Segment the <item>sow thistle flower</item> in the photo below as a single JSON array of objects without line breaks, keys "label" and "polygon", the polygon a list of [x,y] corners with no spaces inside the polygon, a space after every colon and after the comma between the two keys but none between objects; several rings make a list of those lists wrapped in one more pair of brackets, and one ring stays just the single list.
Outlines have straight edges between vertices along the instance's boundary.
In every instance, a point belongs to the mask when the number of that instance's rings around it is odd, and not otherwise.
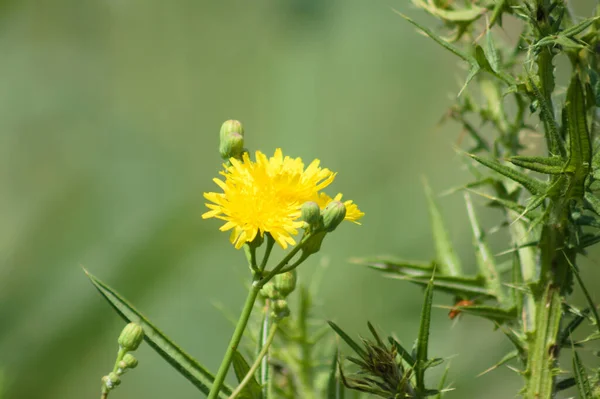
[{"label": "sow thistle flower", "polygon": [[[223,179],[215,178],[214,182],[222,189],[221,193],[213,192],[205,193],[204,197],[211,202],[205,205],[211,210],[202,215],[203,218],[218,218],[226,222],[219,230],[224,231],[231,231],[230,241],[238,250],[246,243],[251,242],[267,233],[284,249],[296,243],[292,236],[298,234],[298,229],[304,226],[301,216],[301,206],[308,201],[314,201],[323,210],[331,201],[341,201],[341,193],[332,199],[321,191],[332,183],[336,174],[329,170],[321,167],[318,159],[311,162],[306,169],[301,158],[284,157],[281,149],[277,149],[271,158],[256,150],[254,162],[246,151],[240,158],[229,158],[229,164],[224,164]],[[356,223],[364,215],[352,201],[345,201],[346,212],[345,219]]]}]

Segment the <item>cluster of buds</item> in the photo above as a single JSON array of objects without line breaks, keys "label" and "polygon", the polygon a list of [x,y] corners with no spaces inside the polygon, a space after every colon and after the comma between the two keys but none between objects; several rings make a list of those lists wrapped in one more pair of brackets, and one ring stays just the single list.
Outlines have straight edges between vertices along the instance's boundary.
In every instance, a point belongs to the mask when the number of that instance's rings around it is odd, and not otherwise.
[{"label": "cluster of buds", "polygon": [[286,297],[295,290],[297,281],[297,273],[295,269],[294,270],[276,275],[271,281],[264,285],[260,292],[263,297],[267,299],[271,312],[272,317],[279,319],[286,317],[290,314],[289,308]]},{"label": "cluster of buds", "polygon": [[130,352],[135,351],[139,346],[143,340],[144,336],[144,331],[140,325],[132,322],[127,325],[122,331],[118,339],[119,349],[115,366],[113,371],[102,378],[102,391],[105,395],[121,383],[120,376],[124,374],[127,370],[135,368],[139,362]]},{"label": "cluster of buds", "polygon": [[306,256],[313,254],[319,251],[323,240],[326,234],[334,231],[341,222],[344,221],[346,214],[346,207],[341,201],[331,201],[325,208],[321,210],[318,204],[312,201],[308,201],[301,206],[301,217],[304,223],[304,227],[306,231],[311,233],[311,237],[306,243],[303,251]]}]

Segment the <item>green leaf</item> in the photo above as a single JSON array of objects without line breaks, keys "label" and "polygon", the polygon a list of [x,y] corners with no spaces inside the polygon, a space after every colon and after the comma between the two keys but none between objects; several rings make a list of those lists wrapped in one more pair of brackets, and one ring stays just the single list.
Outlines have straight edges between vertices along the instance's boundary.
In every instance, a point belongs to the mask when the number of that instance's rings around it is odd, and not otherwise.
[{"label": "green leaf", "polygon": [[[239,351],[235,350],[233,355],[232,362],[234,372],[239,383],[244,379],[250,370],[250,366],[244,358]],[[250,380],[246,385],[240,394],[239,398],[260,399],[262,396],[262,390],[260,385],[253,375]]]},{"label": "green leaf", "polygon": [[411,367],[413,367],[414,366],[416,362],[412,355],[396,340],[392,337],[388,337],[388,339],[389,343],[393,346],[400,355],[403,360]]},{"label": "green leaf", "polygon": [[464,52],[455,46],[451,44],[430,30],[414,21],[412,19],[396,10],[393,11],[416,27],[429,37],[445,48],[465,61],[469,63],[470,67],[469,73],[463,86],[459,92],[458,97],[464,90],[468,84],[479,71],[480,67],[476,58]]},{"label": "green leaf", "polygon": [[578,355],[577,351],[573,347],[573,369],[574,377],[576,382],[577,390],[581,399],[594,399],[591,385],[585,369]]},{"label": "green leaf", "polygon": [[517,288],[523,285],[523,278],[521,270],[521,265],[519,251],[515,250],[513,253],[512,270],[512,282],[513,286],[512,291],[512,296],[513,306],[515,307],[517,314],[522,314],[524,305],[524,294],[521,289]]},{"label": "green leaf", "polygon": [[328,321],[328,323],[331,327],[354,351],[357,354],[362,358],[366,358],[366,353],[360,345],[350,338],[350,336],[344,332],[341,328],[331,321]]},{"label": "green leaf", "polygon": [[[534,96],[540,107],[540,118],[544,124],[546,135],[546,140],[549,151],[552,155],[565,155],[564,143],[559,133],[559,129],[554,114],[551,98],[546,96],[540,89],[534,81],[528,70],[528,83],[532,90]],[[550,82],[544,87],[550,96],[554,86],[552,61],[545,62],[541,62],[542,57],[540,57],[540,78]],[[552,57],[547,54],[546,57]]]},{"label": "green leaf", "polygon": [[424,375],[428,358],[428,344],[431,320],[431,312],[433,297],[433,278],[432,278],[426,288],[424,296],[424,301],[420,321],[420,325],[416,347],[416,361],[415,370],[417,389],[421,392],[425,391]]},{"label": "green leaf", "polygon": [[332,357],[327,387],[327,399],[344,399],[344,387],[340,378],[337,378],[337,373],[339,357],[339,353],[337,349]]},{"label": "green leaf", "polygon": [[[460,297],[469,298],[478,297],[491,299],[495,299],[494,294],[487,289],[486,282],[484,277],[479,275],[472,277],[467,276],[463,277],[459,276],[442,276],[436,275],[436,276],[433,282],[434,288],[439,291],[444,292]],[[428,286],[431,276],[404,276],[392,274],[386,274],[387,277],[399,279],[415,283],[422,286]]]},{"label": "green leaf", "polygon": [[508,353],[504,356],[496,363],[489,368],[478,375],[478,377],[488,373],[512,360],[517,358],[519,355],[519,351],[517,350],[513,350]]},{"label": "green leaf", "polygon": [[430,262],[412,261],[408,261],[392,257],[379,256],[381,257],[365,258],[356,258],[351,260],[352,263],[364,265],[384,272],[398,274],[404,276],[431,276],[434,269],[434,263]]},{"label": "green leaf", "polygon": [[488,62],[494,73],[499,71],[499,59],[498,54],[490,28],[488,27],[486,30],[486,45],[484,49],[485,55]]},{"label": "green leaf", "polygon": [[438,385],[438,392],[436,396],[435,395],[435,399],[442,399],[444,395],[445,390],[444,388],[447,377],[449,370],[449,364],[445,369]]},{"label": "green leaf", "polygon": [[494,257],[488,245],[483,231],[476,216],[472,202],[467,192],[464,196],[466,204],[467,211],[473,233],[476,257],[480,272],[484,276],[488,290],[494,294],[498,302],[502,305],[506,304],[506,300]]},{"label": "green leaf", "polygon": [[[159,330],[145,317],[114,290],[84,269],[84,271],[95,287],[124,320],[131,322],[135,322],[142,326],[145,334],[144,339],[158,354],[202,392],[207,395],[214,380],[214,376],[205,368],[173,342]],[[224,384],[219,394],[219,398],[226,398],[232,393],[232,389],[228,385]]]},{"label": "green leaf", "polygon": [[581,22],[566,29],[559,34],[562,36],[569,37],[573,37],[584,31],[589,27],[596,21],[600,19],[600,17],[596,16],[596,17],[589,18],[582,21]]},{"label": "green leaf", "polygon": [[593,300],[582,279],[577,268],[571,262],[565,254],[567,261],[570,266],[572,271],[576,278],[588,303],[588,305],[592,312],[593,313],[597,331],[600,332],[600,316],[598,312],[597,308],[593,301]]},{"label": "green leaf", "polygon": [[463,313],[465,313],[484,318],[500,323],[507,321],[511,321],[516,320],[519,316],[516,311],[516,308],[513,307],[508,309],[484,305],[472,305],[468,306],[457,306],[456,309]]},{"label": "green leaf", "polygon": [[559,174],[564,173],[566,166],[561,158],[556,156],[550,157],[540,157],[518,156],[508,158],[508,161],[515,165],[519,166],[523,168],[542,173],[549,174]]},{"label": "green leaf", "polygon": [[469,8],[453,9],[437,8],[434,2],[426,2],[422,0],[412,0],[412,3],[416,6],[425,10],[431,14],[445,21],[460,22],[471,22],[476,20],[482,16],[488,9],[473,5]]},{"label": "green leaf", "polygon": [[436,257],[439,262],[439,272],[443,275],[451,275],[456,276],[462,274],[462,267],[450,240],[448,232],[444,224],[442,216],[430,187],[424,178],[423,183],[427,199],[433,237],[436,249]]},{"label": "green leaf", "polygon": [[585,180],[590,172],[591,158],[592,151],[591,142],[586,119],[586,110],[584,92],[579,78],[576,74],[571,81],[567,93],[567,103],[569,146],[569,160],[567,164],[567,170],[573,173],[573,178],[569,186],[568,192],[563,195],[567,198],[583,198],[585,191]]},{"label": "green leaf", "polygon": [[572,334],[581,324],[585,319],[586,321],[587,316],[590,312],[590,308],[586,308],[579,314],[575,314],[572,320],[562,329],[557,338],[557,342],[560,347],[565,347],[569,338]]},{"label": "green leaf", "polygon": [[497,160],[488,158],[482,158],[472,154],[466,154],[485,166],[512,180],[519,183],[534,195],[540,195],[545,193],[547,188],[547,184],[539,180],[529,176],[515,169],[500,163]]}]

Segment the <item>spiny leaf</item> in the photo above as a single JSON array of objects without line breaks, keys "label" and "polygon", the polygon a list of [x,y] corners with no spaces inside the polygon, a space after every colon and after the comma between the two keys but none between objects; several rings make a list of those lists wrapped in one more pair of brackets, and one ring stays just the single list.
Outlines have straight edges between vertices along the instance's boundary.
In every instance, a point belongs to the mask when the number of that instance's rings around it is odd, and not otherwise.
[{"label": "spiny leaf", "polygon": [[493,292],[497,300],[501,305],[505,304],[506,300],[493,254],[490,249],[485,238],[485,235],[480,226],[471,200],[469,195],[466,192],[464,196],[468,215],[473,233],[477,261],[481,274],[486,278],[486,286],[490,292]]},{"label": "spiny leaf", "polygon": [[559,174],[564,173],[565,169],[564,161],[559,157],[537,157],[515,156],[507,159],[508,161],[523,168],[542,173],[549,174]]},{"label": "spiny leaf", "polygon": [[[550,96],[554,86],[552,65],[551,60],[547,63],[543,61],[540,66],[540,78],[551,81],[551,85],[544,86],[547,95],[541,92],[540,88],[537,86],[532,77],[529,70],[527,71],[528,75],[528,83],[532,90],[534,96],[540,107],[540,118],[544,123],[546,134],[546,140],[549,151],[552,155],[565,155],[564,143],[559,133],[558,125],[555,118]],[[549,71],[544,67],[548,65]]]},{"label": "spiny leaf", "polygon": [[433,278],[432,278],[426,288],[424,296],[424,301],[420,321],[420,325],[416,348],[416,361],[415,370],[417,389],[421,392],[425,391],[424,379],[425,367],[428,357],[428,344],[431,319],[431,310],[433,298]]},{"label": "spiny leaf", "polygon": [[567,341],[572,334],[581,324],[585,319],[586,321],[587,316],[590,312],[590,308],[586,308],[579,314],[574,315],[573,319],[564,327],[557,338],[557,342],[560,347],[564,347],[566,345]]},{"label": "spiny leaf", "polygon": [[567,93],[567,104],[569,144],[569,160],[566,169],[574,174],[567,193],[563,195],[567,198],[580,198],[584,196],[585,190],[584,184],[590,170],[591,160],[591,143],[586,118],[586,114],[585,99],[583,89],[579,78],[576,74],[571,81]]},{"label": "spiny leaf", "polygon": [[600,317],[597,310],[596,306],[593,301],[593,300],[582,279],[577,268],[571,262],[565,254],[565,257],[570,266],[572,271],[576,278],[588,303],[588,305],[591,310],[595,320],[596,324],[596,328],[600,333]]},{"label": "spiny leaf", "polygon": [[362,347],[357,343],[347,334],[338,326],[332,321],[328,321],[328,323],[331,327],[354,351],[357,354],[362,358],[366,358],[366,353]]},{"label": "spiny leaf", "polygon": [[456,308],[462,312],[494,321],[499,322],[509,321],[517,319],[518,317],[516,310],[517,309],[513,307],[508,309],[484,305],[473,305],[469,306],[459,306]]},{"label": "spiny leaf", "polygon": [[482,372],[478,375],[478,377],[488,373],[493,370],[507,363],[512,360],[517,358],[519,355],[519,351],[515,350],[513,350],[504,356],[495,364],[486,370]]},{"label": "spiny leaf", "polygon": [[547,184],[539,180],[529,176],[515,169],[502,164],[494,159],[479,157],[473,154],[467,154],[478,162],[508,178],[519,183],[533,194],[538,195],[544,194],[547,188]]},{"label": "spiny leaf", "polygon": [[560,35],[567,37],[573,37],[584,31],[600,18],[600,17],[596,16],[598,17],[594,17],[586,19],[582,21],[577,24],[570,27],[561,32]]},{"label": "spiny leaf", "polygon": [[573,370],[577,388],[579,395],[581,399],[594,399],[591,385],[585,369],[578,355],[577,351],[573,347]]},{"label": "spiny leaf", "polygon": [[350,261],[353,263],[365,265],[384,272],[397,274],[405,276],[430,276],[434,269],[434,265],[432,262],[408,261],[392,257],[388,257],[380,256],[382,257],[364,258],[355,258]]},{"label": "spiny leaf", "polygon": [[445,48],[465,61],[469,63],[470,69],[464,85],[459,92],[458,97],[462,93],[468,84],[479,71],[480,67],[476,59],[472,56],[464,52],[455,46],[449,43],[438,35],[425,27],[419,24],[407,16],[394,9],[394,12],[416,27],[432,39]]},{"label": "spiny leaf", "polygon": [[[137,323],[142,326],[145,334],[144,339],[151,347],[173,367],[193,384],[202,392],[208,396],[210,387],[214,381],[214,376],[205,368],[173,342],[159,330],[145,317],[114,290],[84,269],[84,271],[95,287],[124,320]],[[219,398],[226,398],[232,393],[232,389],[224,383],[219,394]]]},{"label": "spiny leaf", "polygon": [[462,274],[462,267],[450,240],[449,235],[431,189],[426,180],[422,179],[428,203],[428,207],[434,241],[436,248],[436,256],[439,263],[439,270],[442,275],[451,275],[456,276]]},{"label": "spiny leaf", "polygon": [[[494,294],[487,289],[485,278],[479,275],[472,277],[467,276],[463,277],[457,276],[442,276],[436,275],[436,276],[433,282],[434,288],[439,291],[448,293],[459,297],[470,298],[477,297],[495,299]],[[404,276],[392,274],[386,274],[387,277],[395,278],[415,283],[426,287],[429,283],[431,276]]]},{"label": "spiny leaf", "polygon": [[[239,351],[235,350],[233,354],[232,364],[233,366],[234,372],[239,383],[244,379],[250,370],[250,367],[248,363],[244,358]],[[260,399],[262,396],[262,390],[260,385],[253,375],[250,380],[246,385],[240,394],[239,398]]]}]

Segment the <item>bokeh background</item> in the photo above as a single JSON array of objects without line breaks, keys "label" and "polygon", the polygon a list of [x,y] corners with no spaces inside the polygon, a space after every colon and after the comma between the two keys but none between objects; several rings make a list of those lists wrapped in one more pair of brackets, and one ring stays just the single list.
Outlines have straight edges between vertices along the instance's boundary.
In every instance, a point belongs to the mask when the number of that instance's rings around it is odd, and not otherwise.
[{"label": "bokeh background", "polygon": [[[388,279],[348,262],[350,257],[386,254],[425,260],[434,256],[420,177],[426,176],[437,193],[469,179],[454,151],[460,129],[453,124],[437,125],[452,102],[464,73],[456,59],[420,34],[391,11],[391,5],[432,26],[436,23],[404,2],[347,0],[237,1],[50,0],[0,2],[0,345],[0,379],[5,398],[86,398],[99,396],[100,378],[112,368],[122,322],[86,280],[82,265],[117,289],[174,339],[212,370],[216,370],[233,327],[219,307],[237,315],[243,302],[247,272],[243,253],[232,248],[217,221],[200,219],[205,209],[202,193],[217,189],[211,179],[219,172],[218,133],[221,122],[234,117],[245,124],[247,147],[269,153],[281,146],[289,155],[320,159],[325,166],[340,173],[329,193],[343,192],[366,212],[362,226],[345,225],[327,239],[322,251],[301,267],[301,281],[308,282],[316,269],[324,269],[316,318],[333,320],[354,334],[365,333],[367,319],[410,346],[416,335],[423,291],[408,283]],[[474,377],[503,356],[511,344],[487,322],[465,317],[458,322],[448,321],[446,309],[435,309],[433,322],[431,355],[452,358],[449,379],[457,389],[449,398],[510,398],[518,391],[522,380],[505,367],[482,377]],[[140,365],[111,397],[198,398],[195,388],[147,347],[138,350]],[[476,270],[464,204],[459,194],[442,199],[442,205],[454,242],[467,269]],[[598,257],[591,253],[582,270],[587,281],[599,281]],[[497,215],[480,210],[485,226],[493,227]],[[436,304],[451,305],[451,298],[437,294]],[[588,13],[590,2],[577,2],[577,10]],[[498,237],[493,243],[500,252],[505,237]],[[519,32],[507,30],[503,34],[514,39]]]}]

